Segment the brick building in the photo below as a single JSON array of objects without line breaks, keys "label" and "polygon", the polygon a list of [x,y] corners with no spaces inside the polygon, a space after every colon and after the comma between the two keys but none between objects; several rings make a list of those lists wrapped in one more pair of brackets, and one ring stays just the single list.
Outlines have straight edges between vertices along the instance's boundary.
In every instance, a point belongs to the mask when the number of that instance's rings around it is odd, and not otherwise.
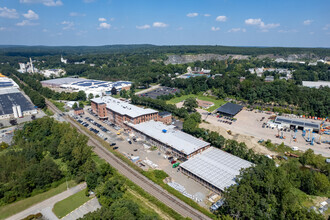
[{"label": "brick building", "polygon": [[74,110],[74,114],[77,115],[83,115],[84,113],[84,112],[83,108],[75,108]]},{"label": "brick building", "polygon": [[122,127],[126,127],[126,124],[123,122],[129,122],[133,124],[137,124],[151,120],[158,121],[159,117],[158,116],[158,111],[151,109],[146,109],[133,105],[121,100],[108,96],[92,99],[91,102],[92,111],[97,114],[100,119],[107,120]]},{"label": "brick building", "polygon": [[158,115],[159,115],[158,120],[159,121],[163,122],[165,124],[171,124],[172,122],[172,114],[170,112],[166,112],[166,111],[164,112],[159,112]]}]

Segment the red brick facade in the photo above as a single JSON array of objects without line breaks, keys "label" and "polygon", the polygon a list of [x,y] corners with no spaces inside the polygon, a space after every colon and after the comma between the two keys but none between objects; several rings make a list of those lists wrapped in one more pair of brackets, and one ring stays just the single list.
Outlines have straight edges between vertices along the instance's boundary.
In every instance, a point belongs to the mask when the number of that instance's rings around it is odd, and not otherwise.
[{"label": "red brick facade", "polygon": [[169,124],[168,125],[172,123],[172,116],[170,115],[168,115],[164,117],[159,116],[158,119],[158,121],[160,121],[165,124]]},{"label": "red brick facade", "polygon": [[144,122],[152,120],[157,121],[159,120],[158,112],[157,112],[136,117],[137,118],[132,118],[126,115],[123,115],[119,113],[106,108],[106,104],[104,103],[99,104],[95,103],[92,101],[91,103],[92,111],[99,116],[100,119],[106,119],[113,123],[118,125],[122,127],[126,127],[124,123],[125,122],[129,122],[134,124],[138,124]]}]

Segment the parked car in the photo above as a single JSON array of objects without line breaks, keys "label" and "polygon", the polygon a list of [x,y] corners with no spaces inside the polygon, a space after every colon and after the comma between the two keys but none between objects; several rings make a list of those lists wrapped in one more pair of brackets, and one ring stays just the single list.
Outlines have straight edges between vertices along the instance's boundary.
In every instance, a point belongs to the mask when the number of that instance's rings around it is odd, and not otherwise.
[{"label": "parked car", "polygon": [[176,161],[174,160],[172,160],[171,163],[172,164],[176,163]]},{"label": "parked car", "polygon": [[127,139],[128,143],[131,144],[132,144],[132,141],[129,139]]},{"label": "parked car", "polygon": [[114,142],[109,145],[111,146],[115,146],[117,144]]},{"label": "parked car", "polygon": [[135,152],[139,150],[137,149],[132,150],[135,151]]},{"label": "parked car", "polygon": [[112,148],[115,150],[119,148],[117,147]]}]

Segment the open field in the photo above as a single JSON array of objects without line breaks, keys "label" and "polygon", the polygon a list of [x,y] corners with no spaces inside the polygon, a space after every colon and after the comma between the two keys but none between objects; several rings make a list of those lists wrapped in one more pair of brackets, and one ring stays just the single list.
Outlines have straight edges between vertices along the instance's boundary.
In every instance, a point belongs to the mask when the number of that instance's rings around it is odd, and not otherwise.
[{"label": "open field", "polygon": [[[8,205],[0,207],[0,219],[4,219],[15,214],[20,212],[36,204],[62,192],[68,189],[66,183],[62,183],[62,184],[55,188],[49,190],[45,192],[34,196],[29,198],[24,199]],[[74,187],[72,186],[78,185],[73,181],[69,181],[68,184],[69,187]]]},{"label": "open field", "polygon": [[210,113],[211,112],[218,108],[222,105],[226,103],[225,101],[221,99],[217,99],[214,97],[208,96],[204,96],[201,94],[195,95],[197,94],[190,94],[188,95],[184,95],[180,97],[176,97],[167,101],[167,104],[176,104],[185,100],[186,99],[191,97],[199,99],[205,101],[209,101],[214,103],[214,106],[211,107],[207,109]]},{"label": "open field", "polygon": [[[203,123],[201,127],[216,131],[218,132],[226,138],[235,139],[240,142],[245,142],[248,148],[253,148],[257,152],[265,154],[274,154],[266,148],[258,143],[258,139],[270,140],[274,143],[281,144],[282,142],[286,145],[290,147],[297,147],[301,150],[304,151],[310,148],[313,149],[316,154],[321,154],[324,156],[329,157],[330,155],[329,145],[324,143],[311,145],[305,141],[305,140],[302,136],[302,132],[300,131],[297,132],[297,142],[293,142],[294,131],[288,131],[282,133],[287,138],[283,139],[275,138],[279,131],[276,129],[266,128],[262,128],[262,124],[268,121],[269,115],[265,113],[257,113],[253,111],[242,110],[241,112],[236,115],[237,121],[230,124],[219,122],[217,117],[212,115],[206,116],[208,112],[204,110],[198,109],[197,111],[202,114],[202,119],[206,119],[209,124]],[[226,130],[231,130],[232,135],[227,134]],[[262,116],[266,118],[262,122],[261,120]],[[330,137],[325,135],[324,138],[330,138]]]},{"label": "open field", "polygon": [[93,198],[85,196],[85,190],[83,190],[61,201],[57,202],[54,206],[53,211],[55,215],[59,218],[62,218],[83,204]]}]

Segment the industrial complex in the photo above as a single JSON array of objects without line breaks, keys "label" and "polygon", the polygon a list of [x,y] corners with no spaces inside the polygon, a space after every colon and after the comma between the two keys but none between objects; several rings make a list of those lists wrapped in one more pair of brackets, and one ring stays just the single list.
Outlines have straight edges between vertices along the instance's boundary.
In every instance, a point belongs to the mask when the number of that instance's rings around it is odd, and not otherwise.
[{"label": "industrial complex", "polygon": [[125,101],[108,96],[91,99],[92,112],[97,115],[99,119],[108,121],[128,130],[131,135],[138,139],[157,147],[162,152],[166,155],[177,158],[178,161],[185,161],[179,169],[186,175],[194,179],[212,191],[218,193],[235,183],[235,179],[241,169],[251,167],[251,163],[227,153],[219,149],[211,147],[209,143],[203,140],[181,131],[171,124],[169,120],[172,116],[169,112],[159,112],[152,109],[139,107],[131,104]]},{"label": "industrial complex", "polygon": [[13,118],[20,118],[26,115],[28,115],[37,114],[37,110],[35,109],[33,104],[29,101],[27,97],[24,96],[18,88],[20,87],[11,79],[6,77],[1,74],[0,75],[0,119]]},{"label": "industrial complex", "polygon": [[109,95],[111,94],[111,90],[114,86],[117,90],[117,91],[130,89],[130,88],[132,84],[131,82],[123,81],[119,81],[115,82],[96,80],[80,78],[67,77],[65,78],[60,78],[48,80],[41,81],[41,84],[45,87],[54,88],[58,88],[68,92],[73,92],[83,90],[86,94],[87,95],[92,94],[95,96],[99,95],[97,96]]}]

